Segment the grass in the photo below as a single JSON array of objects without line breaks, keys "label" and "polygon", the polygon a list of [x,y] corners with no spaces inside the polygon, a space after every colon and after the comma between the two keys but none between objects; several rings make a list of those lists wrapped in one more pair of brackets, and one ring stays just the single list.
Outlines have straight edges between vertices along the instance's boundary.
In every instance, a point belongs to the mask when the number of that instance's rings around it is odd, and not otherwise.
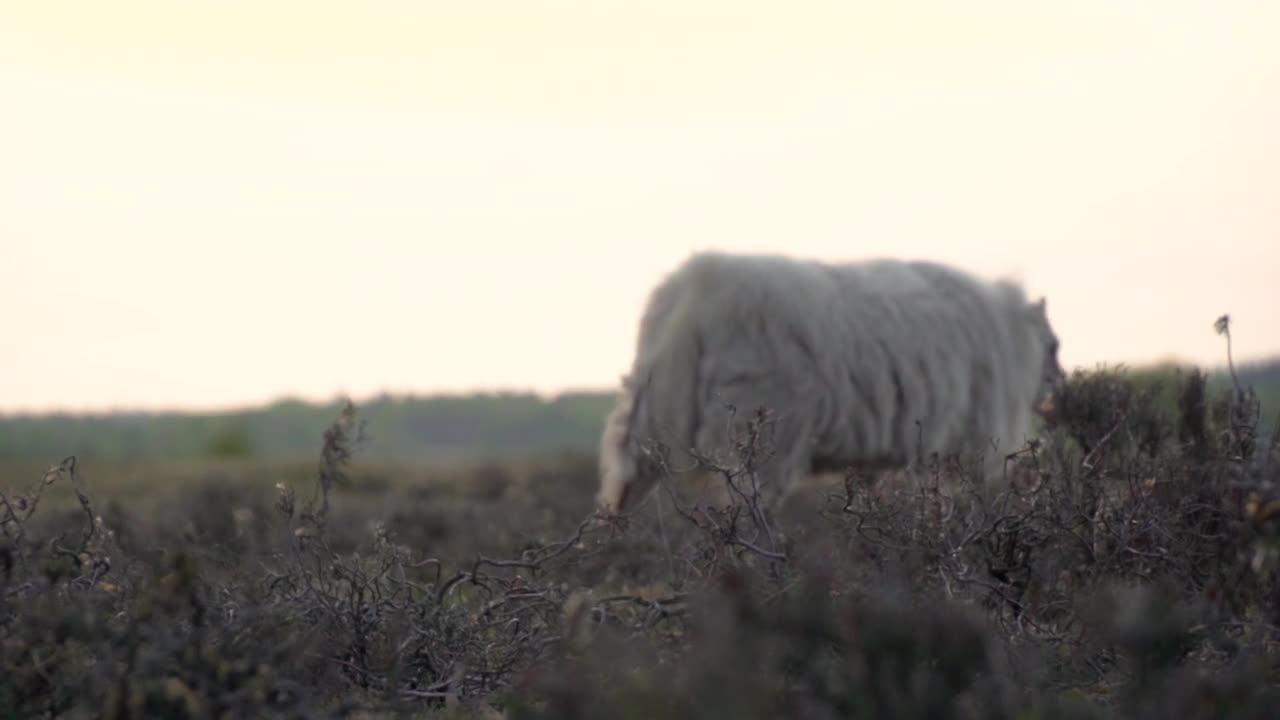
[{"label": "grass", "polygon": [[[597,476],[591,454],[447,465],[362,462],[358,409],[345,410],[317,442],[317,459],[308,462],[202,461],[112,464],[55,458],[51,467],[10,461],[0,473],[0,717],[213,718],[217,717],[628,718],[1151,718],[1272,717],[1280,697],[1280,450],[1259,428],[1250,395],[1211,390],[1196,373],[1157,394],[1118,369],[1074,375],[1042,440],[1010,460],[1012,489],[992,498],[978,491],[973,458],[942,458],[876,479],[855,472],[811,484],[775,513],[760,507],[752,493],[730,494],[723,505],[692,506],[669,484],[631,518],[590,517]],[[750,480],[762,432],[719,474],[726,484]]]}]

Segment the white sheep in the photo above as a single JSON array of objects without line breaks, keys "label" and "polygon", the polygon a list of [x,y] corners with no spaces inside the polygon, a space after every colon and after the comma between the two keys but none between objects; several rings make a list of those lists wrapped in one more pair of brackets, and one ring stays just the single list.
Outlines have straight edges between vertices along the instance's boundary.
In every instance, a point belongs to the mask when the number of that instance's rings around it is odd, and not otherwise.
[{"label": "white sheep", "polygon": [[[933,453],[983,453],[988,488],[999,482],[1004,455],[1024,445],[1034,412],[1050,410],[1053,390],[1064,377],[1058,358],[1058,339],[1048,321],[1044,298],[1031,303],[1013,282],[985,282],[962,271],[933,262],[885,260],[832,264],[768,255],[734,255],[706,251],[692,256],[654,288],[641,321],[634,360],[601,436],[598,505],[608,512],[628,511],[649,495],[664,473],[698,472],[690,450],[712,457],[725,457],[733,428],[740,428],[762,406],[774,414],[769,458],[756,472],[764,497],[776,499],[799,477],[853,466],[900,467]],[[662,463],[646,448],[666,448]]]}]

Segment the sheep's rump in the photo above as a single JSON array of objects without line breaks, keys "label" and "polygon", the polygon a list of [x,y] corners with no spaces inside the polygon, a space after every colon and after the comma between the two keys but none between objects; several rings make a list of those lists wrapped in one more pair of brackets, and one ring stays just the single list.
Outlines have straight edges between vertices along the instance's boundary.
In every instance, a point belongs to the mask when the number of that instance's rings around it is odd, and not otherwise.
[{"label": "sheep's rump", "polygon": [[[689,448],[713,457],[724,457],[736,431],[762,406],[772,412],[771,459],[759,472],[766,491],[780,491],[799,475],[853,465],[902,465],[934,453],[982,453],[993,473],[1005,453],[1021,445],[1047,376],[1060,371],[1056,357],[1057,342],[1045,319],[1044,302],[1028,303],[1019,287],[1010,283],[988,283],[939,263],[883,260],[831,265],[776,256],[703,253],[692,256],[654,289],[641,321],[634,361],[601,439],[601,503],[616,508],[630,505],[647,494],[661,473],[691,467]],[[669,453],[661,466],[645,450],[657,443]]]}]

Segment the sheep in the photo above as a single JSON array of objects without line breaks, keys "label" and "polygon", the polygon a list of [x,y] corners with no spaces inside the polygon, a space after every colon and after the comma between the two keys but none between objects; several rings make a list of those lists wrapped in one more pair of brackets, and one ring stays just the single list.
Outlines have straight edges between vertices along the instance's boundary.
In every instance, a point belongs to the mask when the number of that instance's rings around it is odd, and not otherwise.
[{"label": "sheep", "polygon": [[1030,303],[1019,285],[1010,281],[986,282],[959,269],[932,261],[880,259],[834,264],[770,254],[741,255],[707,251],[693,254],[653,289],[640,321],[633,362],[600,436],[598,508],[611,513],[627,512],[645,499],[666,473],[679,476],[697,472],[697,456],[722,456],[756,407],[773,412],[772,455],[755,470],[763,497],[775,502],[799,477],[850,467],[900,468],[933,454],[982,452],[986,486],[998,489],[1005,455],[1023,445],[1035,414],[1051,414],[1053,394],[1065,377],[1058,359],[1059,340],[1048,320],[1045,297]]}]

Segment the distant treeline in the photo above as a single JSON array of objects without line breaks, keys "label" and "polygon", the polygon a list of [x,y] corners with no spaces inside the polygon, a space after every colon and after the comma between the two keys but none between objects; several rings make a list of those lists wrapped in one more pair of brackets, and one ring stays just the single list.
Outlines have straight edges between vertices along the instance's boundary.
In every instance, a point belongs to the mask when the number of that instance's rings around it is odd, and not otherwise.
[{"label": "distant treeline", "polygon": [[[341,402],[313,403],[284,399],[263,407],[223,413],[121,413],[86,415],[57,414],[0,416],[0,459],[32,459],[54,462],[72,453],[80,457],[124,460],[235,457],[286,459],[315,457],[324,430],[340,411]],[[369,437],[360,457],[384,461],[457,460],[510,457],[564,451],[595,452],[602,424],[615,396],[608,392],[578,392],[548,400],[531,393],[502,393],[449,396],[385,396],[355,401]],[[1254,387],[1262,399],[1264,425],[1270,426],[1280,411],[1280,358],[1236,368],[1242,384]],[[1175,366],[1163,365],[1129,370],[1136,380],[1173,380]],[[1211,388],[1226,388],[1231,381],[1224,369],[1211,371]]]},{"label": "distant treeline", "polygon": [[[54,414],[0,417],[0,458],[46,458],[53,462],[71,453],[84,458],[134,459],[216,457],[302,458],[317,456],[325,428],[339,415],[341,400],[322,403],[282,400],[263,407],[218,413],[117,413],[88,415]],[[531,394],[509,393],[416,397],[378,397],[356,402],[359,418],[365,422],[366,441],[360,452],[361,457],[383,460],[461,460],[567,450],[594,451],[603,420],[614,399],[613,393],[569,393],[550,400]]]}]

